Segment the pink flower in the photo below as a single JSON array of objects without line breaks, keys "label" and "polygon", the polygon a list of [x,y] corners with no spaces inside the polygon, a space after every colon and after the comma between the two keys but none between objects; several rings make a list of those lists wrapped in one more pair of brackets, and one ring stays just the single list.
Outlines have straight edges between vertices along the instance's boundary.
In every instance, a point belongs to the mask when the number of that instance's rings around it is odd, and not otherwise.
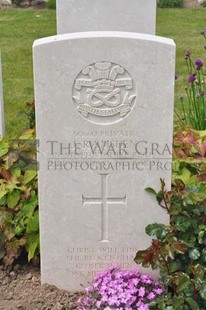
[{"label": "pink flower", "polygon": [[157,282],[152,279],[151,275],[142,275],[136,270],[120,270],[119,266],[113,265],[106,270],[96,275],[90,287],[86,289],[86,296],[82,298],[78,301],[80,307],[77,309],[80,310],[94,309],[115,310],[115,309],[122,310],[149,310],[148,302],[155,301],[157,297],[163,293],[162,286]]},{"label": "pink flower", "polygon": [[140,287],[139,291],[139,295],[140,297],[144,297],[145,293],[145,288],[144,287]]}]

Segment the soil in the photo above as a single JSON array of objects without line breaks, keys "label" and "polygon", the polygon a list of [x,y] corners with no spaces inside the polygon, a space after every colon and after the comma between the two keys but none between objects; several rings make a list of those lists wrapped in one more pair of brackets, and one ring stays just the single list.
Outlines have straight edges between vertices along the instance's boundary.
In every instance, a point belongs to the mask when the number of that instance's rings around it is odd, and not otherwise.
[{"label": "soil", "polygon": [[70,310],[77,309],[77,301],[80,296],[80,293],[71,293],[57,289],[56,287],[45,284],[41,286],[40,281],[40,272],[39,268],[28,265],[22,266],[17,264],[11,269],[4,270],[4,266],[0,266],[0,310]]}]

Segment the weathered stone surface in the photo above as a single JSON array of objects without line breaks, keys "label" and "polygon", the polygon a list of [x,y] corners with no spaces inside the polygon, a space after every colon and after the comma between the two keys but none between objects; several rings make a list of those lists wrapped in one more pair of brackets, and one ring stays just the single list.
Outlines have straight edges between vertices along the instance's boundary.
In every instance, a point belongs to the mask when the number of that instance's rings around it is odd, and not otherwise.
[{"label": "weathered stone surface", "polygon": [[156,0],[90,0],[57,0],[57,33],[62,34],[75,32],[96,31],[120,31],[135,32],[151,34],[155,34],[156,22]]},{"label": "weathered stone surface", "polygon": [[119,263],[122,268],[129,269],[137,266],[133,262],[135,252],[148,246],[151,240],[145,233],[145,227],[152,222],[168,222],[167,214],[157,206],[154,197],[144,191],[147,186],[159,189],[159,178],[163,178],[170,187],[171,169],[171,156],[175,62],[175,46],[172,40],[153,36],[130,33],[112,32],[92,32],[90,33],[68,34],[39,40],[34,43],[34,68],[37,127],[37,137],[40,141],[40,148],[38,158],[40,166],[39,177],[39,192],[41,244],[41,266],[42,282],[52,284],[64,289],[73,290],[81,289],[80,284],[87,285],[97,271],[101,270],[113,263]]}]

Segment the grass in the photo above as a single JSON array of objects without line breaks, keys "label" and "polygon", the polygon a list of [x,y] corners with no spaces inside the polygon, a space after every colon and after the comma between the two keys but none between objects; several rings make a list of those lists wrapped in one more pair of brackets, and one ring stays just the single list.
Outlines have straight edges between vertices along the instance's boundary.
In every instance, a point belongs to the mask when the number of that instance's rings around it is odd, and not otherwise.
[{"label": "grass", "polygon": [[[4,89],[5,114],[6,118],[6,132],[8,136],[20,133],[25,125],[25,118],[19,119],[17,115],[20,110],[25,110],[25,102],[32,100],[33,96],[32,48],[32,44],[35,39],[56,34],[56,23],[55,16],[56,12],[53,10],[31,10],[17,9],[15,10],[0,10],[0,45],[2,52],[2,61]],[[178,99],[180,95],[184,93],[184,85],[186,85],[186,67],[184,59],[184,52],[186,48],[190,49],[195,58],[199,57],[205,59],[205,52],[204,48],[205,43],[204,38],[199,34],[201,29],[206,28],[206,9],[201,8],[197,9],[158,9],[157,18],[157,35],[173,38],[177,46],[177,66],[176,71],[179,75],[179,79],[176,84],[175,101],[176,108],[179,104]]]},{"label": "grass", "polygon": [[157,34],[161,36],[172,38],[175,41],[177,50],[176,55],[176,71],[179,76],[177,83],[176,81],[175,100],[175,106],[177,111],[180,104],[179,97],[185,93],[184,88],[187,84],[187,69],[184,57],[185,50],[188,49],[191,51],[191,55],[192,59],[201,58],[206,61],[206,50],[203,48],[206,42],[201,34],[200,36],[200,31],[206,27],[206,9],[202,8],[196,9],[159,9],[157,16]]},{"label": "grass", "polygon": [[55,11],[51,10],[31,10],[18,9],[14,10],[4,10],[0,11],[0,46],[2,54],[3,85],[4,91],[5,115],[6,135],[11,136],[20,133],[24,127],[25,123],[25,118],[16,117],[19,111],[26,110],[25,102],[32,100],[34,94],[33,83],[32,47],[34,40],[43,37],[53,35],[56,33]]}]

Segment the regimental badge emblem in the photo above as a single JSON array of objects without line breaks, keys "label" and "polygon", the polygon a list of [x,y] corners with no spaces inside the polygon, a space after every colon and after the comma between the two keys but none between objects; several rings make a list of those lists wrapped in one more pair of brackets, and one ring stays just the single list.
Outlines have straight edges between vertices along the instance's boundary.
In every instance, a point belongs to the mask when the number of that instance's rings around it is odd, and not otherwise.
[{"label": "regimental badge emblem", "polygon": [[109,62],[97,62],[86,67],[79,73],[74,82],[73,89],[73,100],[78,112],[86,119],[91,122],[105,125],[117,122],[123,119],[130,113],[134,106],[136,97],[133,80],[128,72],[121,66],[117,64]]}]

